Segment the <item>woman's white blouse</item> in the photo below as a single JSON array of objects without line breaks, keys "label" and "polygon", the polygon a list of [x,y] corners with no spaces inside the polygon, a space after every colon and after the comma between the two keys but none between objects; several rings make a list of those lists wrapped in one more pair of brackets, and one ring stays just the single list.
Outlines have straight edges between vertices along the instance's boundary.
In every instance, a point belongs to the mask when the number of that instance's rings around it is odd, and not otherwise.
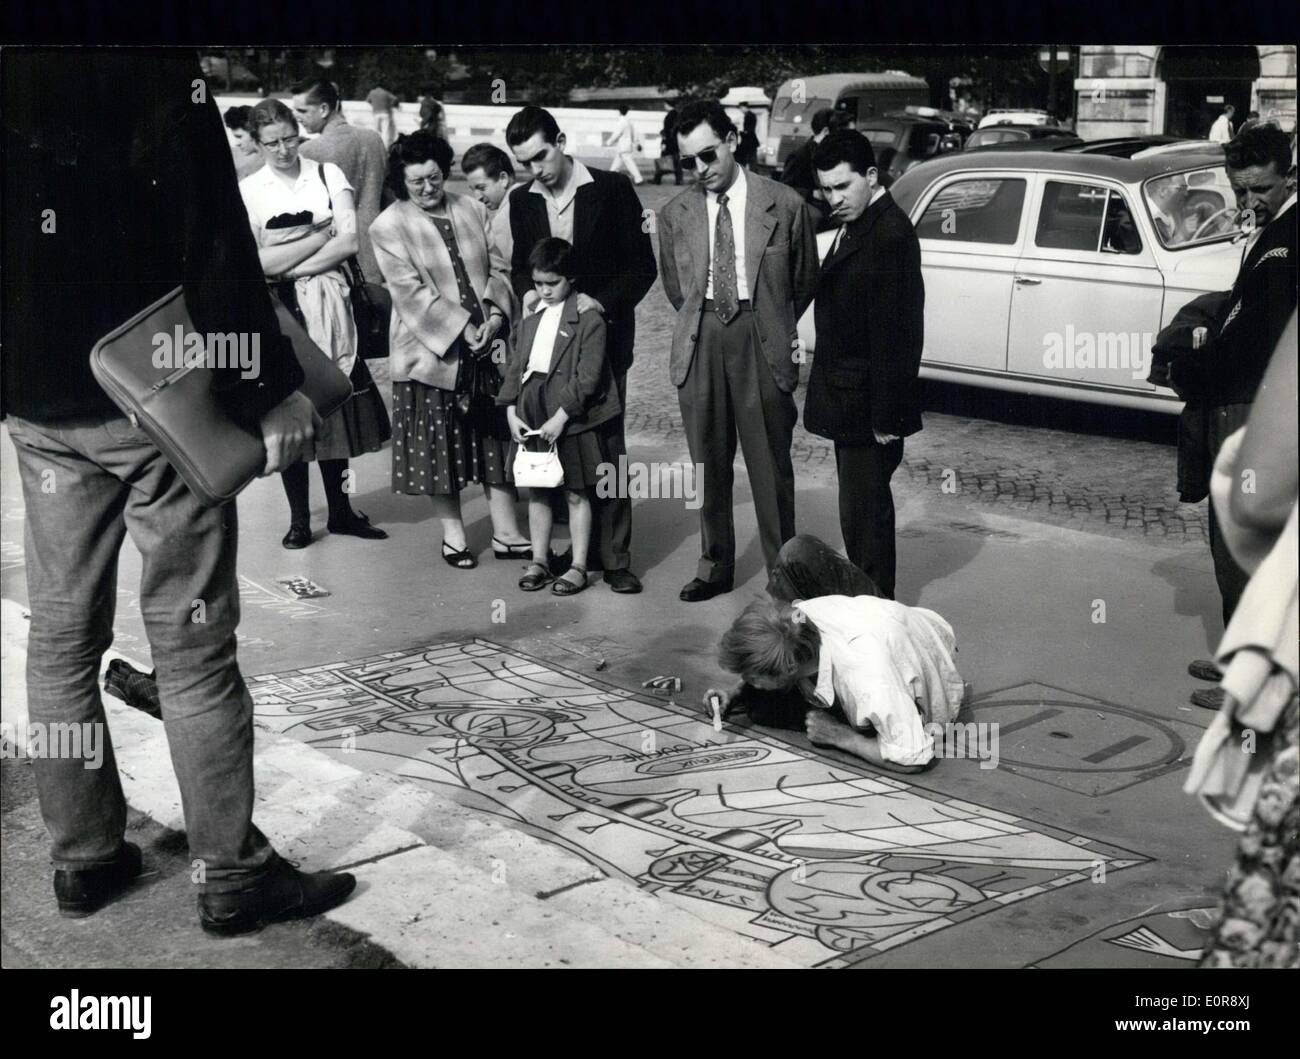
[{"label": "woman's white blouse", "polygon": [[[239,189],[244,201],[251,228],[259,248],[268,245],[265,224],[273,217],[311,209],[313,224],[331,217],[330,200],[344,191],[353,191],[352,187],[340,168],[332,163],[321,163],[300,156],[300,174],[292,188],[277,176],[268,164],[239,182]],[[324,166],[325,185],[317,172]]]}]

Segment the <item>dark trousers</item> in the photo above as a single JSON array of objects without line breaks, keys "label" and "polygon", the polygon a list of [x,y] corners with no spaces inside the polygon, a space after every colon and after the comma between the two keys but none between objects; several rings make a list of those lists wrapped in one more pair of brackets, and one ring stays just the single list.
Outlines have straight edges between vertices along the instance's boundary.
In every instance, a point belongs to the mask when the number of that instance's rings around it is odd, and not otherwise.
[{"label": "dark trousers", "polygon": [[882,446],[873,441],[865,444],[835,444],[839,492],[840,523],[846,552],[850,561],[866,573],[879,588],[881,597],[894,599],[896,558],[895,531],[895,513],[890,480],[902,460],[904,442],[901,438]]},{"label": "dark trousers", "polygon": [[[631,565],[632,501],[628,496],[617,495],[604,499],[592,498],[597,525],[596,543],[601,567],[605,572],[628,569]],[[626,456],[625,421],[627,386],[627,376],[625,372],[614,376],[623,413],[603,426],[611,460],[617,468],[619,456]]]},{"label": "dark trousers", "polygon": [[707,582],[729,582],[734,578],[735,544],[732,492],[737,439],[744,454],[766,565],[771,571],[782,545],[795,534],[794,477],[790,451],[797,410],[793,396],[780,390],[759,345],[753,313],[747,302],[730,324],[724,324],[706,300],[694,360],[678,394],[691,459],[703,472],[701,519],[702,550],[696,576]]},{"label": "dark trousers", "polygon": [[[1249,576],[1234,560],[1225,542],[1211,500],[1209,507],[1208,529],[1214,570],[1222,601],[1222,614],[1225,627],[1229,623],[1249,580]],[[1251,409],[1251,404],[1239,403],[1210,407],[1208,436],[1211,467],[1225,440],[1246,423]]]}]

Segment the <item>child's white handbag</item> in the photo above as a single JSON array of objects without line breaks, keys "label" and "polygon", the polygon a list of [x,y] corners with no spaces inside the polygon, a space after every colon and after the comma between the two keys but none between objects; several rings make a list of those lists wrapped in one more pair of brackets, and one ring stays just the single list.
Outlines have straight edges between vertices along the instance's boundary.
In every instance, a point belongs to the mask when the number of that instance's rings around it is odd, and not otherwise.
[{"label": "child's white handbag", "polygon": [[[563,470],[555,444],[551,443],[548,450],[541,452],[528,451],[522,443],[518,446],[513,463],[513,473],[516,486],[536,488],[556,488],[563,483]],[[525,435],[538,435],[538,431],[525,431]]]}]

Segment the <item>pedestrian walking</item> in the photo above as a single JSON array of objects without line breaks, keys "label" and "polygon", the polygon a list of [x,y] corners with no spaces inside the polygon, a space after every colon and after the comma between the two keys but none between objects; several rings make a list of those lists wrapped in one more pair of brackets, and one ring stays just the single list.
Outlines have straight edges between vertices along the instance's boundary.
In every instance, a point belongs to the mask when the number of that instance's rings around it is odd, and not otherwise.
[{"label": "pedestrian walking", "polygon": [[641,148],[634,126],[629,116],[629,107],[621,104],[618,109],[621,117],[613,136],[614,155],[610,167],[611,171],[624,170],[634,183],[639,186],[644,182],[636,160],[636,153],[640,152]]}]

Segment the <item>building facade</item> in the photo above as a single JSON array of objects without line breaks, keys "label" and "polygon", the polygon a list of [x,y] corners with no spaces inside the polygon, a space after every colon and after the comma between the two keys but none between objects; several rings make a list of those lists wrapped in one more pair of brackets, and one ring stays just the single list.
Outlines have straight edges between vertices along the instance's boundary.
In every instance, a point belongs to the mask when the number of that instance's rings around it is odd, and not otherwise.
[{"label": "building facade", "polygon": [[1077,134],[1087,139],[1160,133],[1202,139],[1227,103],[1235,106],[1234,124],[1239,127],[1252,109],[1259,112],[1261,120],[1274,120],[1288,133],[1296,129],[1296,46],[1272,44],[1200,47],[1143,45],[1084,45],[1079,48],[1079,72],[1075,81]]}]

